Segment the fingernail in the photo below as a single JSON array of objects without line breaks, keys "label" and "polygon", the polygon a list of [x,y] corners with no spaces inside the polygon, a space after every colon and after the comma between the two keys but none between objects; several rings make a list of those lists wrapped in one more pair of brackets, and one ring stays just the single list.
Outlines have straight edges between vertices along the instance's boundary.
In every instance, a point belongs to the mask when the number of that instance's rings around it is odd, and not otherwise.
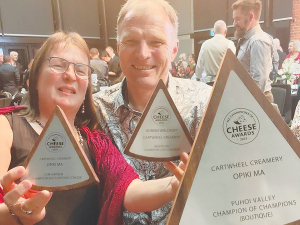
[{"label": "fingernail", "polygon": [[20,167],[17,171],[17,172],[20,176],[23,172],[23,169],[21,168]]},{"label": "fingernail", "polygon": [[24,190],[28,190],[30,188],[30,184],[29,184],[26,182],[22,183],[22,186],[21,186]]},{"label": "fingernail", "polygon": [[39,193],[40,191],[35,190],[31,189],[27,190],[31,193]]}]

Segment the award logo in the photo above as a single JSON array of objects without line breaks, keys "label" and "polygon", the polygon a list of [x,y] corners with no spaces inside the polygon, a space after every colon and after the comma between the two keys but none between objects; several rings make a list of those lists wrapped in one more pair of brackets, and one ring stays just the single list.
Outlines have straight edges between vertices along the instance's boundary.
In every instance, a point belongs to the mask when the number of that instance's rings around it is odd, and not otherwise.
[{"label": "award logo", "polygon": [[163,126],[169,123],[170,119],[170,114],[169,110],[165,107],[159,107],[155,108],[152,114],[152,118],[154,123],[158,125]]},{"label": "award logo", "polygon": [[227,138],[227,139],[236,144],[242,145],[247,144],[253,141],[257,136],[259,132],[260,127],[258,119],[256,115],[251,111],[247,109],[243,108],[239,108],[233,110],[227,114],[224,120],[223,125],[223,129],[224,133]]},{"label": "award logo", "polygon": [[62,134],[55,132],[56,133],[52,133],[47,137],[46,142],[46,149],[51,152],[56,153],[61,151],[65,146],[65,138]]}]

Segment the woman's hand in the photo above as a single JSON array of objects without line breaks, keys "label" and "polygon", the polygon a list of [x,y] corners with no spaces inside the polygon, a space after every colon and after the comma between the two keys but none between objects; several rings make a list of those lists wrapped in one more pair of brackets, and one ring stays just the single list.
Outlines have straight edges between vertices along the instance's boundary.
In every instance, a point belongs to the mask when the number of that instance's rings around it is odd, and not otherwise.
[{"label": "woman's hand", "polygon": [[170,183],[172,190],[176,193],[179,187],[180,182],[184,174],[186,167],[187,162],[189,157],[187,153],[183,152],[180,156],[181,161],[178,166],[171,162],[164,162],[164,166],[174,175]]},{"label": "woman's hand", "polygon": [[22,181],[18,184],[15,183],[15,181],[23,176],[25,172],[25,168],[20,166],[21,167],[16,167],[8,171],[0,180],[2,186],[5,193],[4,201],[11,213],[18,217],[21,222],[25,225],[29,225],[34,224],[42,220],[46,214],[45,207],[52,195],[49,191],[43,190],[45,191],[38,192],[30,190],[32,186],[31,181],[27,180]]}]

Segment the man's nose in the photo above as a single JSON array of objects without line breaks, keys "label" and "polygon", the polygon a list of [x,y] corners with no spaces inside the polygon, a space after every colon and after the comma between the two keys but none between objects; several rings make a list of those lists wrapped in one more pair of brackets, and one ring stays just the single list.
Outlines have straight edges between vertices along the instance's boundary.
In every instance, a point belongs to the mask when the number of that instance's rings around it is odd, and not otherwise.
[{"label": "man's nose", "polygon": [[142,60],[150,58],[151,54],[151,48],[147,43],[146,41],[142,41],[141,43],[140,41],[140,44],[138,48],[138,52],[137,53],[139,58]]}]

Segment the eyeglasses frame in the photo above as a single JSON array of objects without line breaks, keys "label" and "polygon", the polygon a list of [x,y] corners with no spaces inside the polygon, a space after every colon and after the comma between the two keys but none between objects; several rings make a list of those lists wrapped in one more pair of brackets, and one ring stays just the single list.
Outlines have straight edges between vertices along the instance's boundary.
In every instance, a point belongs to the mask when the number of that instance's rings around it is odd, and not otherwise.
[{"label": "eyeglasses frame", "polygon": [[[54,72],[58,74],[62,74],[66,72],[69,68],[71,63],[72,64],[74,65],[74,72],[79,79],[88,80],[90,77],[92,73],[93,75],[94,69],[87,65],[82,63],[76,63],[70,62],[67,60],[63,58],[59,57],[47,57],[46,60],[48,60],[49,64],[48,65],[50,69]],[[59,73],[53,70],[50,65],[50,61],[52,58],[56,58],[61,59],[67,62],[68,64],[68,66],[64,72]],[[83,76],[77,75],[77,73],[75,69],[76,65],[84,65],[88,67],[89,69],[90,67],[90,74],[88,74],[87,79],[82,78],[85,76]]]}]

